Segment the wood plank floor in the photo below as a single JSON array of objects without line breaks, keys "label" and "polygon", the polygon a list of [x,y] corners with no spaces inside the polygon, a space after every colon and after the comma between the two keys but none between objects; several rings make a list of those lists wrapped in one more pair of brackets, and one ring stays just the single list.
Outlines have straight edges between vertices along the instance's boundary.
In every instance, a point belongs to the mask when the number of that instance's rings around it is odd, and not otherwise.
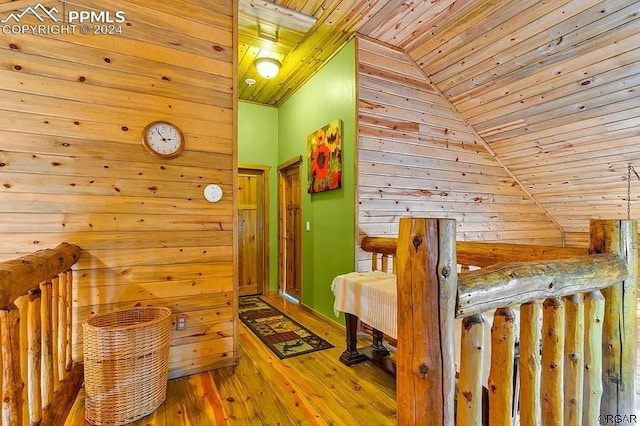
[{"label": "wood plank floor", "polygon": [[[241,323],[239,335],[239,365],[169,381],[166,401],[156,412],[132,424],[143,426],[267,425],[392,425],[396,424],[395,378],[366,363],[349,368],[337,361],[344,348],[344,329],[337,325],[280,298],[266,299],[288,314],[294,319],[333,344],[335,348],[280,360],[249,330]],[[81,391],[65,424],[69,426],[89,424],[84,420],[84,390]]]}]

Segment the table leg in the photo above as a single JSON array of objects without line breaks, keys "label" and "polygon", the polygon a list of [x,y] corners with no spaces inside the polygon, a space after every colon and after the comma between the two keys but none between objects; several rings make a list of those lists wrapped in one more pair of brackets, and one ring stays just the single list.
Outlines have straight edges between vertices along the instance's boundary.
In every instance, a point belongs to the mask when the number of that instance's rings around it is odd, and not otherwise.
[{"label": "table leg", "polygon": [[357,347],[357,335],[358,317],[349,313],[345,313],[346,344],[346,349],[340,357],[340,361],[344,364],[348,366],[354,365],[362,362],[368,359],[365,355],[358,352]]},{"label": "table leg", "polygon": [[373,351],[379,356],[385,356],[389,355],[388,349],[384,346],[383,341],[384,333],[376,329],[372,329],[372,334],[373,340],[372,345]]}]

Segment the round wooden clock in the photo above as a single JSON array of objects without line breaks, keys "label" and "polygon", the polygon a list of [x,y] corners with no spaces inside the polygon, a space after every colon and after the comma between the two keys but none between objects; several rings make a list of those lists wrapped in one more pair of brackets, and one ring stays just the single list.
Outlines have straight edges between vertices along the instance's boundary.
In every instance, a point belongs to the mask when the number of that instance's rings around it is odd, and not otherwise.
[{"label": "round wooden clock", "polygon": [[143,132],[142,137],[143,146],[151,154],[162,159],[169,159],[178,157],[184,151],[185,140],[182,131],[175,125],[166,121],[154,121],[146,126]]}]

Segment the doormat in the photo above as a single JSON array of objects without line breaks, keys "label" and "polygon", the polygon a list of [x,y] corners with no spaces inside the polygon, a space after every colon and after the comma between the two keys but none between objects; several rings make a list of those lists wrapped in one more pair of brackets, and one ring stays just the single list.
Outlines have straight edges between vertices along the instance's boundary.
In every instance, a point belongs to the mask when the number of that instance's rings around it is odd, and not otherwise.
[{"label": "doormat", "polygon": [[329,348],[333,348],[334,346],[302,326],[274,307],[255,296],[245,296],[239,298],[239,319],[264,343],[281,359],[287,358]]}]

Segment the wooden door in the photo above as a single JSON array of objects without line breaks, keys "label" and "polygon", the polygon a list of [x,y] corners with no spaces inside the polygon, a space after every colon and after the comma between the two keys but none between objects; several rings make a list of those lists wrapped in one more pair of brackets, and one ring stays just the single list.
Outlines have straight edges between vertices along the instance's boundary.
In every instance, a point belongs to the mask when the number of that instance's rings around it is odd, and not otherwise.
[{"label": "wooden door", "polygon": [[238,168],[238,221],[239,229],[238,244],[239,248],[238,259],[239,263],[238,272],[238,289],[239,295],[260,294],[268,287],[268,215],[267,204],[267,169],[245,168]]},{"label": "wooden door", "polygon": [[300,166],[302,160],[298,158],[280,166],[280,268],[280,283],[282,292],[300,301],[302,286],[301,272],[302,258],[302,226]]}]

